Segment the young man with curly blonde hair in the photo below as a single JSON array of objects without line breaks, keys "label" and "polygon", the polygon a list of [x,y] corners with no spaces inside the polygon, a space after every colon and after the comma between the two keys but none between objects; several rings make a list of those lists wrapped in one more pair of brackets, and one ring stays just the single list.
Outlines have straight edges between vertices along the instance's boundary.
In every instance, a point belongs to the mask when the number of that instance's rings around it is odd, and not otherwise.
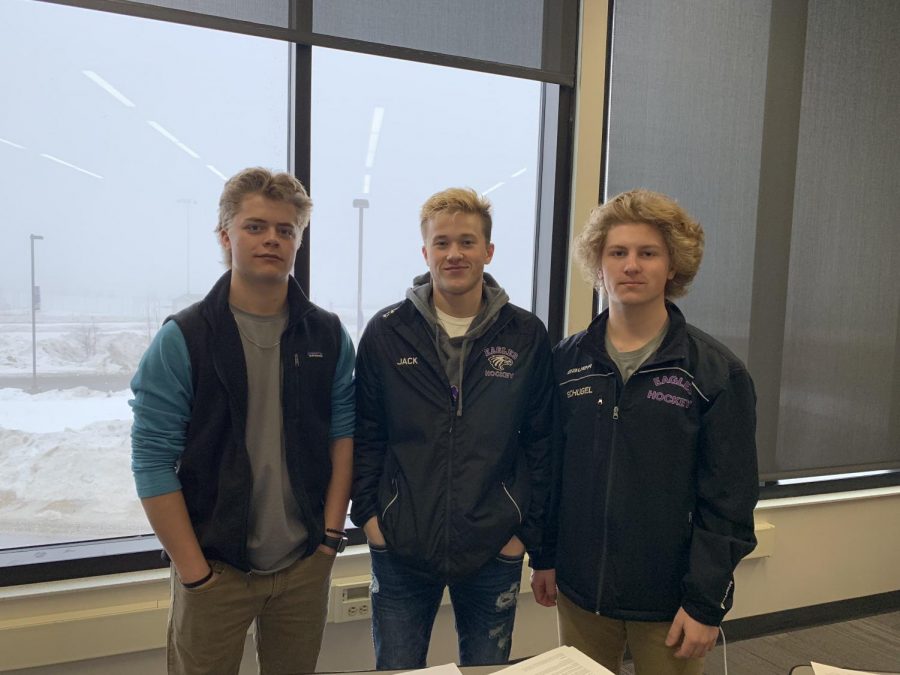
[{"label": "young man with curly blonde hair", "polygon": [[538,603],[558,606],[560,641],[577,647],[614,672],[619,671],[627,644],[639,675],[701,674],[704,656],[715,646],[720,622],[733,602],[733,569],[755,546],[753,516],[758,490],[755,438],[755,392],[747,369],[726,347],[688,323],[670,299],[684,295],[699,269],[704,243],[703,229],[670,197],[646,190],[621,193],[594,210],[576,245],[577,259],[608,305],[587,329],[562,341],[553,351],[558,400],[559,473],[553,519],[542,551],[535,560],[532,584]]}]

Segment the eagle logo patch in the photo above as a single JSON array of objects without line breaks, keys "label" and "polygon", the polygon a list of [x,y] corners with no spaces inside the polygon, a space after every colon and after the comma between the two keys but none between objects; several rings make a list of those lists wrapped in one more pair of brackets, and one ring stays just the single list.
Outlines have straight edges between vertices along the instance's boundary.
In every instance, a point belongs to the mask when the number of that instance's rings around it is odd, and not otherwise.
[{"label": "eagle logo patch", "polygon": [[505,379],[513,379],[515,373],[510,371],[513,367],[519,354],[513,350],[506,347],[499,346],[484,348],[483,353],[492,369],[486,369],[483,374],[487,377],[493,377]]},{"label": "eagle logo patch", "polygon": [[488,361],[495,370],[504,371],[507,367],[512,366],[514,362],[512,358],[504,354],[495,354],[488,357]]}]

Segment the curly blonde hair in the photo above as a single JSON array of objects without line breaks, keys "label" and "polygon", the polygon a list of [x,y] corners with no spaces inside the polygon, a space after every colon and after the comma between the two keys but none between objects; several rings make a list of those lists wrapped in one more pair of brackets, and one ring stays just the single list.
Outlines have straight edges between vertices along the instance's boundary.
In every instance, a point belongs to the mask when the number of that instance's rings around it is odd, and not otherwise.
[{"label": "curly blonde hair", "polygon": [[666,284],[665,294],[667,298],[676,298],[685,295],[700,266],[704,248],[704,233],[700,224],[695,220],[673,199],[663,194],[644,189],[635,189],[617,195],[603,204],[593,208],[584,230],[575,241],[575,256],[583,271],[585,277],[601,294],[605,294],[605,289],[599,275],[604,247],[610,229],[619,224],[642,223],[656,227],[662,235],[667,247],[674,275]]},{"label": "curly blonde hair", "polygon": [[[291,174],[284,172],[277,173],[261,167],[251,167],[243,170],[231,177],[225,184],[219,203],[219,217],[217,226],[215,231],[217,235],[230,227],[234,218],[240,210],[244,197],[253,194],[258,194],[270,200],[289,203],[296,208],[296,225],[298,229],[298,241],[309,223],[312,207],[312,201],[302,183]],[[223,261],[230,270],[232,264],[231,251],[223,246]]]},{"label": "curly blonde hair", "polygon": [[423,205],[420,212],[420,228],[424,241],[426,234],[428,222],[439,214],[444,213],[452,214],[459,212],[478,215],[481,219],[483,224],[483,231],[486,243],[491,243],[492,219],[490,201],[471,188],[448,188],[429,197]]}]

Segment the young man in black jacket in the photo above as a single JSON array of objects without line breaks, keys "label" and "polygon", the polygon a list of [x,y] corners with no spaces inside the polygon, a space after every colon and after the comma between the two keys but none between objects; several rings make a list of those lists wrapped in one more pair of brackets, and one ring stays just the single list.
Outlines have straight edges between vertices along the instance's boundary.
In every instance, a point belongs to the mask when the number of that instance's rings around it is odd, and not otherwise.
[{"label": "young man in black jacket", "polygon": [[747,369],[726,347],[688,323],[669,299],[683,295],[700,266],[704,237],[702,229],[675,201],[658,193],[634,189],[594,209],[575,251],[586,273],[609,304],[586,330],[562,341],[553,352],[558,401],[559,481],[554,499],[555,527],[548,527],[544,550],[535,558],[532,584],[537,602],[547,606],[557,604],[561,642],[575,646],[614,672],[620,669],[626,642],[639,675],[702,674],[704,656],[716,644],[719,623],[733,602],[733,569],[755,546],[753,515],[758,489],[755,436],[755,392]]},{"label": "young man in black jacket", "polygon": [[356,368],[357,410],[352,518],[369,538],[372,562],[373,637],[379,670],[424,667],[433,623],[446,585],[455,611],[461,664],[503,663],[508,659],[523,557],[526,549],[534,555],[540,543],[549,493],[552,386],[550,347],[546,330],[534,315],[509,303],[506,293],[483,270],[493,257],[490,204],[473,190],[449,189],[429,197],[421,211],[422,251],[430,272],[414,280],[405,301],[381,311],[370,321],[360,343]]}]

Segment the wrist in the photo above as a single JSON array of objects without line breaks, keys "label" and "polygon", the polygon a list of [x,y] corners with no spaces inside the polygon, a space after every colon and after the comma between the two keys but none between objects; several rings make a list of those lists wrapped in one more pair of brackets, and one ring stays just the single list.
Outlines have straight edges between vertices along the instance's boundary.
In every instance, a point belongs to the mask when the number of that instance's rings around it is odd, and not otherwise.
[{"label": "wrist", "polygon": [[345,549],[347,541],[346,537],[342,536],[334,536],[327,531],[326,532],[321,541],[321,545],[334,550],[337,554],[341,552]]},{"label": "wrist", "polygon": [[205,576],[211,570],[211,564],[202,554],[189,560],[182,560],[179,562],[171,561],[179,580],[190,582],[197,580]]},{"label": "wrist", "polygon": [[198,587],[204,584],[209,581],[212,577],[214,572],[211,566],[208,566],[208,570],[206,574],[200,578],[194,581],[188,582],[181,581],[183,587],[189,589]]}]

